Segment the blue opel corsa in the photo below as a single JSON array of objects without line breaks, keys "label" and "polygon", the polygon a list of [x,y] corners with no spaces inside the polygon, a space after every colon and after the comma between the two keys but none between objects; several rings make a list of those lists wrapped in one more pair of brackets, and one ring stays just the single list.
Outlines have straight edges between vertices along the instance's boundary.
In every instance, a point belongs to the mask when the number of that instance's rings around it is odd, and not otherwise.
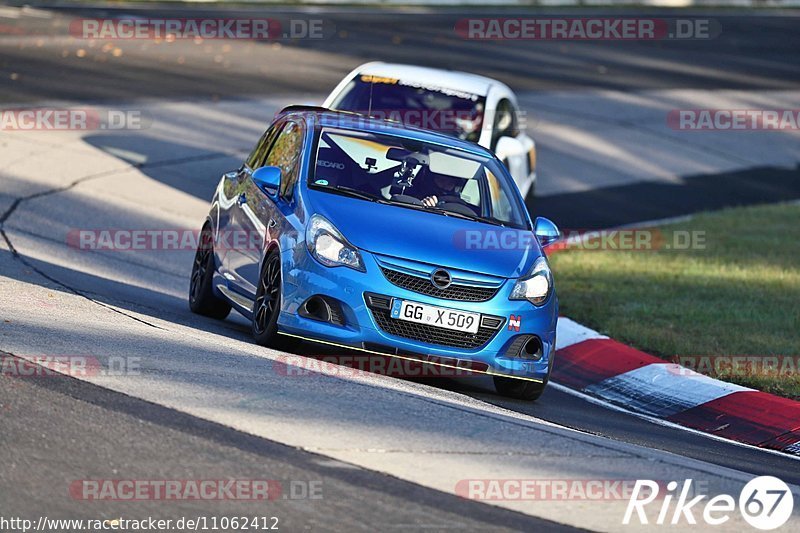
[{"label": "blue opel corsa", "polygon": [[234,308],[252,321],[252,332],[259,345],[286,346],[286,339],[304,339],[492,375],[499,393],[531,401],[539,397],[547,384],[553,362],[558,306],[551,272],[542,248],[558,239],[559,231],[548,219],[537,218],[533,227],[520,195],[505,167],[492,153],[478,145],[433,132],[408,128],[393,122],[319,108],[294,106],[284,109],[266,131],[240,169],[222,176],[202,232],[191,275],[190,306],[195,313],[222,319]]}]

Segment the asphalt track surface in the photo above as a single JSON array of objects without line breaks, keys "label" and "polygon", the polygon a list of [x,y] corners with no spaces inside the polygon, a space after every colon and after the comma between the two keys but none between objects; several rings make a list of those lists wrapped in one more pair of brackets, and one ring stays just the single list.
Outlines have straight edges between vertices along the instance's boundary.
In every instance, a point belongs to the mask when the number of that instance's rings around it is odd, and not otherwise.
[{"label": "asphalt track surface", "polygon": [[[3,503],[4,515],[27,515],[26,510],[41,513],[44,500],[55,503],[44,506],[51,516],[65,515],[79,518],[74,501],[63,504],[63,486],[96,470],[98,464],[108,461],[126,472],[127,479],[150,479],[156,471],[165,479],[193,479],[193,472],[203,471],[221,478],[269,479],[281,482],[281,498],[255,512],[253,502],[216,502],[214,510],[219,516],[278,516],[280,529],[292,531],[314,530],[377,531],[390,524],[398,528],[405,524],[425,525],[433,529],[523,531],[531,527],[557,531],[573,531],[570,527],[470,501],[384,475],[338,463],[324,457],[285,446],[77,380],[70,379],[30,380],[1,376],[0,381],[0,403],[8,410],[24,409],[26,416],[4,416],[4,465],[14,485],[5,485]],[[209,504],[187,502],[173,506],[160,518],[207,516]],[[103,507],[104,516],[146,515],[147,504],[124,502]],[[64,467],[50,470],[50,483],[29,474],[38,469],[31,458],[55,456]],[[321,499],[305,499],[306,490],[312,492],[324,488]],[[39,502],[26,501],[28,493],[38,493]],[[97,516],[90,511],[85,518]]]},{"label": "asphalt track surface", "polygon": [[[470,70],[497,77],[522,92],[598,90],[796,91],[800,86],[800,38],[795,17],[716,16],[726,31],[709,42],[605,43],[471,43],[452,37],[452,26],[463,14],[454,12],[417,14],[339,10],[323,15],[336,29],[336,37],[276,44],[233,44],[233,49],[220,55],[186,43],[170,49],[146,43],[121,43],[121,56],[91,63],[74,56],[76,45],[48,30],[52,19],[33,15],[10,21],[10,25],[44,35],[41,46],[34,40],[0,39],[1,72],[18,74],[0,80],[0,102],[36,104],[55,101],[92,103],[115,102],[247,99],[296,92],[301,99],[316,98],[355,65],[372,58]],[[0,496],[0,509],[20,515],[39,514],[43,500],[58,501],[58,481],[91,476],[93,465],[110,463],[124,468],[129,477],[188,478],[217,469],[221,476],[258,476],[252,465],[259,464],[270,478],[325,480],[326,499],[314,507],[305,502],[278,502],[269,512],[293,520],[286,529],[375,529],[388,524],[476,531],[491,529],[528,530],[557,527],[554,523],[445,494],[382,474],[354,468],[209,421],[76,380],[14,380],[0,376],[0,410],[26,413],[24,417],[2,414],[3,485],[17,488]],[[588,175],[577,190],[560,191],[536,200],[534,210],[560,221],[566,227],[605,227],[735,205],[800,198],[800,175],[789,165],[740,165],[736,169],[708,174],[683,175],[679,184],[654,181],[596,185]],[[791,483],[800,483],[800,464],[795,460],[655,424],[589,402],[551,387],[536,405],[507,400],[491,394],[485,384],[448,381],[425,383],[563,426],[753,474],[775,475]],[[136,316],[150,316],[197,328],[198,322],[234,340],[248,338],[243,321],[235,318],[221,325],[198,321],[174,295],[89,274],[44,259],[50,251],[45,241],[37,258],[14,259],[3,249],[4,276],[59,292],[88,294],[99,302],[127,309]],[[237,150],[196,150],[193,179],[143,164],[140,171],[193,198],[208,199],[219,176],[247,146],[243,144]],[[17,200],[42,193],[3,187],[0,219],[9,223],[40,196]],[[229,514],[254,514],[246,505],[233,503],[214,512]],[[64,9],[54,15],[109,16],[111,12]],[[169,508],[176,515],[198,514],[202,506],[186,504]],[[185,16],[184,10],[136,11],[147,16]],[[105,516],[132,509],[108,504]],[[88,145],[107,146],[108,140],[97,134]],[[17,235],[25,236],[26,220],[17,221]],[[243,16],[253,11],[225,11],[224,16]],[[0,318],[15,322],[8,307]],[[297,11],[282,11],[275,16],[293,16]],[[3,335],[18,334],[4,327]],[[102,336],[91,341],[102,346]]]}]

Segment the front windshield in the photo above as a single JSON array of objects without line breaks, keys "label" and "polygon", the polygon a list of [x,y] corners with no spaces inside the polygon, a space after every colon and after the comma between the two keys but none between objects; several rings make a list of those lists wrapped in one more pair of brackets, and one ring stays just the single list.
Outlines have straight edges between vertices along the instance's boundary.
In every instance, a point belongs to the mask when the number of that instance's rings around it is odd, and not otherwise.
[{"label": "front windshield", "polygon": [[353,111],[384,119],[392,119],[407,125],[436,131],[474,142],[479,142],[485,107],[485,98],[471,93],[437,86],[433,83],[419,84],[393,78],[364,75],[360,75],[350,82],[331,106],[335,109]]},{"label": "front windshield", "polygon": [[373,201],[378,201],[446,216],[451,216],[522,229],[530,229],[520,199],[509,177],[495,159],[451,148],[426,143],[402,137],[328,128],[323,128],[319,135],[314,171],[308,175],[310,187]]}]

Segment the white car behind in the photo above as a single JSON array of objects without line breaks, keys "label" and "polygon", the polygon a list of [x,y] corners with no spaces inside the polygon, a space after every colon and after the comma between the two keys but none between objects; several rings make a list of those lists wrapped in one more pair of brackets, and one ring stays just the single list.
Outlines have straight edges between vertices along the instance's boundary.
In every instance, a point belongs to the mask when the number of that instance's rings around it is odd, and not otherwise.
[{"label": "white car behind", "polygon": [[536,149],[534,141],[521,128],[519,110],[516,97],[509,87],[497,80],[469,73],[407,65],[372,62],[359,66],[343,79],[326,99],[323,106],[332,109],[351,111],[399,120],[405,124],[441,131],[476,143],[493,151],[508,168],[524,198],[533,197],[536,183]]}]

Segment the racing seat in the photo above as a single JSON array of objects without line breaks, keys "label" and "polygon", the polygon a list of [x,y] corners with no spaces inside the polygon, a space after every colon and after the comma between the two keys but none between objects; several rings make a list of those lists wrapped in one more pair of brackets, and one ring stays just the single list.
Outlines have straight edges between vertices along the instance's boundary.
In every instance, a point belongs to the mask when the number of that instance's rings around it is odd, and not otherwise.
[{"label": "racing seat", "polygon": [[346,164],[342,162],[338,152],[330,148],[320,148],[317,155],[316,164],[315,180],[325,180],[329,186],[344,185],[349,185],[349,173]]}]

